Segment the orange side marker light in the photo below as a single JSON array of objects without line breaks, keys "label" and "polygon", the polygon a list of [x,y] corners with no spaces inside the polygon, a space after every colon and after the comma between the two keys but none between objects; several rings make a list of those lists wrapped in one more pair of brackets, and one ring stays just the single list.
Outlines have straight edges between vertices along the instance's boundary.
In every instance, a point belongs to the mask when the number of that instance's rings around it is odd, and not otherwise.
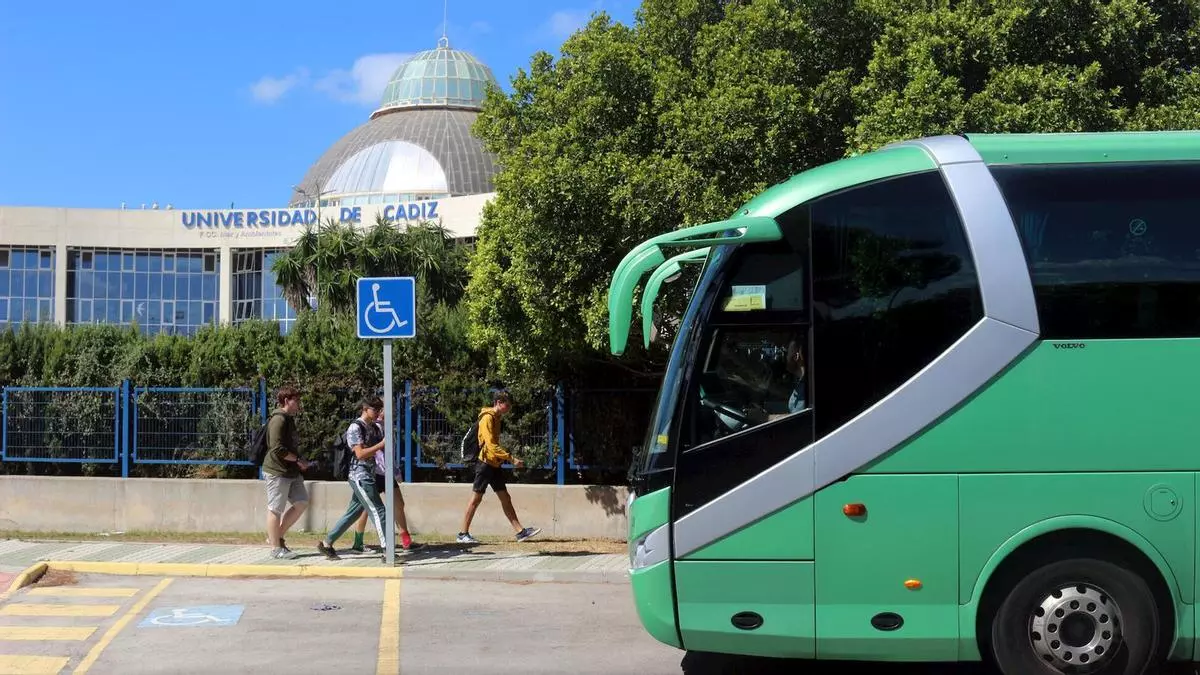
[{"label": "orange side marker light", "polygon": [[918,579],[907,579],[904,584],[907,589],[912,590],[917,590],[923,587],[922,582]]},{"label": "orange side marker light", "polygon": [[864,504],[860,503],[852,503],[843,505],[843,514],[849,517],[856,517],[866,515],[866,508]]}]

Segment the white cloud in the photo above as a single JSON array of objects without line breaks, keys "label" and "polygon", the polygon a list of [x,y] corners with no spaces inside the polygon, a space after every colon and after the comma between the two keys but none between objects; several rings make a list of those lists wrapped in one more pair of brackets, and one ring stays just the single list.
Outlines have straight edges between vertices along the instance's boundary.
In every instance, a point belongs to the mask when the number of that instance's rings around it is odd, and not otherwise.
[{"label": "white cloud", "polygon": [[250,93],[256,101],[269,104],[276,102],[291,92],[303,87],[308,87],[337,101],[352,104],[377,105],[393,73],[412,54],[406,53],[378,53],[361,56],[348,68],[338,68],[327,71],[319,77],[312,77],[308,69],[302,67],[283,77],[265,76],[250,86]]},{"label": "white cloud", "polygon": [[265,76],[261,78],[250,87],[250,92],[254,99],[263,103],[271,104],[276,102],[291,90],[307,82],[308,74],[306,69],[300,68],[292,73],[282,77]]},{"label": "white cloud", "polygon": [[545,25],[545,29],[557,39],[564,40],[588,23],[591,12],[584,10],[560,10],[553,13]]},{"label": "white cloud", "polygon": [[334,69],[314,82],[314,89],[342,102],[364,104],[377,104],[394,72],[412,54],[406,53],[380,53],[360,56],[349,69]]}]

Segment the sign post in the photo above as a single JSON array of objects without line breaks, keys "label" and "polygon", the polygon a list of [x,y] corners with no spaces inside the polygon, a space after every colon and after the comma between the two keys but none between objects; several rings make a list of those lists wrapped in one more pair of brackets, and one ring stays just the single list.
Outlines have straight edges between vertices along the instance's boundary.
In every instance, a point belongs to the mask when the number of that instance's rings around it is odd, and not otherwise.
[{"label": "sign post", "polygon": [[377,277],[357,279],[357,336],[362,339],[383,339],[383,361],[385,424],[386,533],[379,533],[385,540],[387,565],[395,565],[395,515],[392,511],[394,496],[395,456],[393,427],[395,423],[392,369],[392,339],[410,339],[416,336],[416,308],[415,279],[411,277]]}]

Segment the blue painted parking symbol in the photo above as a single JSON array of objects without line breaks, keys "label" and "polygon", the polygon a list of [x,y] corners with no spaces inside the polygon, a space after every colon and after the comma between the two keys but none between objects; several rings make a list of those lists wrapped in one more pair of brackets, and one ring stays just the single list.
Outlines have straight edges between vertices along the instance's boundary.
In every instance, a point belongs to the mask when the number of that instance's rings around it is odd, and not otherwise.
[{"label": "blue painted parking symbol", "polygon": [[172,608],[159,608],[155,610],[140,623],[138,627],[212,627],[231,626],[237,624],[244,610],[244,605],[219,605],[215,606],[196,606]]}]

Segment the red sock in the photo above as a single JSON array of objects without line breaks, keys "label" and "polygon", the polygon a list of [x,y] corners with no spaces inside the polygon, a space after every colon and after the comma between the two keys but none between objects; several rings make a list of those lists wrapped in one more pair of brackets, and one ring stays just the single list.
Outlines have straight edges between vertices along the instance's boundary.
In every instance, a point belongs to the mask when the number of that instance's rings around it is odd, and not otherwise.
[{"label": "red sock", "polygon": [[401,533],[401,542],[403,547],[407,548],[411,546],[412,540],[410,534],[406,531]]}]

